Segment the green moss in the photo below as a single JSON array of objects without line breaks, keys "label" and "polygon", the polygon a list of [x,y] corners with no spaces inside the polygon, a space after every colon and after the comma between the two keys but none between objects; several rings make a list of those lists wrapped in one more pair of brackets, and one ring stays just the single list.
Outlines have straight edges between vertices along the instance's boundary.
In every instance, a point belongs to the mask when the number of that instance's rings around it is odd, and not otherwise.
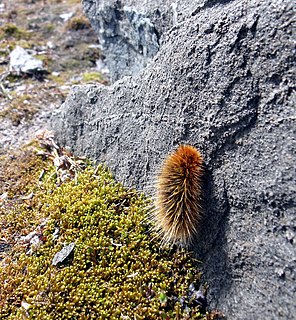
[{"label": "green moss", "polygon": [[[37,184],[38,180],[39,172],[43,167],[48,165],[43,159],[34,152],[31,151],[24,148],[24,150],[18,150],[13,153],[4,155],[0,159],[0,195],[8,191],[10,198],[22,196],[30,192],[31,188]],[[37,143],[33,143],[33,145]]]},{"label": "green moss", "polygon": [[84,72],[82,81],[86,83],[93,82],[100,82],[104,81],[104,79],[101,73],[97,72],[87,72],[89,73],[85,73]]},{"label": "green moss", "polygon": [[45,24],[43,27],[43,31],[48,34],[51,34],[55,31],[56,27],[56,26],[51,23],[47,23],[49,24]]},{"label": "green moss", "polygon": [[47,76],[48,79],[61,86],[65,84],[71,78],[72,74],[71,72],[61,72],[56,75],[52,74],[52,73]]},{"label": "green moss", "polygon": [[36,56],[35,57],[35,58],[41,60],[43,63],[44,68],[47,69],[49,65],[50,65],[54,62],[53,61],[52,57],[48,54],[40,54]]},{"label": "green moss", "polygon": [[9,23],[7,23],[0,27],[0,39],[3,40],[1,39],[13,38],[18,40],[23,39],[28,39],[30,38],[30,34],[26,31],[20,28],[18,28],[15,24]]},{"label": "green moss", "polygon": [[71,31],[75,31],[87,29],[90,29],[91,26],[89,21],[85,16],[81,14],[82,15],[78,16],[72,18],[67,22],[66,29]]},{"label": "green moss", "polygon": [[81,62],[74,58],[69,58],[69,59],[62,61],[61,64],[62,70],[70,70],[74,69],[79,68],[79,67],[81,63]]},{"label": "green moss", "polygon": [[80,0],[69,0],[67,1],[68,3],[73,5],[74,4],[79,4],[80,2]]},{"label": "green moss", "polygon": [[[56,169],[45,163],[41,163],[36,160],[31,181],[26,178],[26,193],[34,195],[12,205],[7,203],[4,209],[0,207],[0,225],[3,232],[14,236],[9,239],[14,244],[12,249],[0,263],[0,282],[3,286],[0,295],[1,319],[55,319],[58,314],[58,319],[117,319],[121,318],[134,319],[199,319],[205,317],[200,314],[197,306],[187,301],[188,309],[182,309],[179,298],[188,300],[187,293],[189,285],[194,282],[199,287],[200,275],[196,268],[196,262],[186,250],[160,249],[159,240],[151,230],[151,224],[145,221],[149,204],[149,200],[134,190],[128,189],[115,181],[109,170],[100,165],[95,169],[90,165],[76,175],[76,178],[62,184],[57,184]],[[53,266],[52,261],[55,255],[67,244],[75,242],[74,255],[64,264]],[[21,235],[26,235],[33,230],[38,230],[42,245],[37,248],[31,247],[33,254],[26,254],[30,246],[18,240]],[[44,168],[46,172],[41,183],[36,177]],[[53,236],[58,229],[59,237]],[[24,308],[24,302],[29,304]]]}]

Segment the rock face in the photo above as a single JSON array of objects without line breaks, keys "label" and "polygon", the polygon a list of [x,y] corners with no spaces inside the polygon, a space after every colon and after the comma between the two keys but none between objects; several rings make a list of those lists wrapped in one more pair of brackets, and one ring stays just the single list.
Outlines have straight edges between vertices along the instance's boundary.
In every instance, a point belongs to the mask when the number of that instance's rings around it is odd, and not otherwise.
[{"label": "rock face", "polygon": [[209,295],[210,307],[222,310],[229,319],[292,319],[296,313],[294,296],[296,290],[295,267],[296,263],[295,242],[295,156],[296,152],[295,72],[293,3],[289,0],[247,1],[234,0],[230,1],[209,1],[169,31],[163,38],[162,46],[150,65],[137,76],[123,78],[110,87],[96,86],[78,86],[74,88],[62,107],[52,118],[52,124],[59,142],[70,147],[78,154],[85,154],[99,161],[104,161],[111,167],[117,178],[127,185],[142,188],[150,184],[165,155],[181,143],[189,143],[199,148],[205,159],[206,174],[204,183],[205,209],[201,232],[196,240],[195,251],[204,261],[205,279],[209,284]]},{"label": "rock face", "polygon": [[83,0],[84,9],[98,35],[101,44],[102,50],[106,57],[105,61],[110,71],[111,81],[115,81],[124,76],[129,75],[135,75],[145,67],[150,60],[158,51],[163,33],[184,19],[187,12],[190,12],[193,7],[204,2],[200,0],[186,0],[177,2],[172,0],[161,1],[161,4],[154,0],[141,1],[133,0]]}]

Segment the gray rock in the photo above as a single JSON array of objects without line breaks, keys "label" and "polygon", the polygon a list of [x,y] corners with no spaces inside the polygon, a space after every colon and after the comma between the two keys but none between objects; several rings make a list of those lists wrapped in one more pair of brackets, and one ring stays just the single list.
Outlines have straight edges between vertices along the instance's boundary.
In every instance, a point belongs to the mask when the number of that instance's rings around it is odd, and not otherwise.
[{"label": "gray rock", "polygon": [[52,265],[57,266],[58,264],[62,264],[66,262],[73,253],[73,251],[75,247],[75,243],[73,242],[68,245],[65,245],[60,251],[56,253],[52,261]]},{"label": "gray rock", "polygon": [[201,231],[193,248],[204,261],[204,276],[209,285],[208,301],[212,307],[220,309],[231,319],[292,319],[296,313],[295,296],[296,286],[295,267],[296,263],[295,242],[295,156],[296,152],[295,71],[295,53],[294,48],[295,28],[293,3],[289,0],[247,1],[234,0],[230,1],[208,1],[204,6],[168,32],[158,53],[151,64],[137,76],[124,78],[110,87],[96,86],[78,86],[74,88],[62,107],[52,118],[52,124],[59,142],[70,147],[75,153],[87,155],[110,166],[118,179],[127,185],[143,188],[150,184],[165,155],[181,143],[189,143],[199,148],[205,159],[206,173],[204,185],[205,209]]},{"label": "gray rock", "polygon": [[44,63],[40,60],[35,58],[26,51],[26,50],[19,46],[15,46],[17,47],[10,53],[10,71],[13,71],[27,73],[34,73],[42,71],[44,71],[43,64]]},{"label": "gray rock", "polygon": [[111,81],[114,81],[128,75],[135,75],[147,65],[151,59],[158,51],[162,36],[165,32],[175,25],[183,20],[187,13],[192,11],[191,9],[205,2],[200,0],[186,0],[182,1],[168,0],[159,2],[154,0],[141,1],[133,0],[83,0],[84,10],[90,21],[93,27],[97,32],[103,52],[106,57],[106,63],[110,71]]}]

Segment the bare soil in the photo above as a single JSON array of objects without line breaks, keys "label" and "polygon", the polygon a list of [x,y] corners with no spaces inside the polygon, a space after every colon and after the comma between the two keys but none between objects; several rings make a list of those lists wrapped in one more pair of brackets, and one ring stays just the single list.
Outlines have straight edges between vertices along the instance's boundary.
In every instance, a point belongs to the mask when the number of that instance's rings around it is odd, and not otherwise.
[{"label": "bare soil", "polygon": [[[80,0],[13,0],[0,0],[0,155],[8,154],[9,150],[17,148],[34,137],[36,130],[45,129],[52,112],[62,104],[72,85],[83,83],[95,82],[108,83],[105,77],[100,74],[96,66],[96,61],[102,59],[97,38],[82,10],[82,6]],[[10,71],[9,64],[9,53],[18,45],[30,51],[35,57],[42,60],[47,72],[44,76],[19,74]]]}]

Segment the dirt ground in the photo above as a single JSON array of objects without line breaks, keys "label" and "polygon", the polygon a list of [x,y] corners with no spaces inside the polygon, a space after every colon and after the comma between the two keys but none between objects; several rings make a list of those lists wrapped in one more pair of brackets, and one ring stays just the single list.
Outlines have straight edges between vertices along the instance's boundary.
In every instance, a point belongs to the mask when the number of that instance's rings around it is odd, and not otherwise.
[{"label": "dirt ground", "polygon": [[[84,83],[98,82],[108,85],[107,74],[102,74],[97,66],[97,62],[102,60],[98,40],[87,19],[83,14],[82,7],[80,0],[0,0],[0,155],[6,154],[9,150],[20,146],[34,137],[37,130],[45,128],[53,110],[62,104],[72,85]],[[10,53],[17,45],[25,49],[36,58],[42,60],[46,73],[41,75],[35,74],[19,74],[14,71],[10,71]]]}]

